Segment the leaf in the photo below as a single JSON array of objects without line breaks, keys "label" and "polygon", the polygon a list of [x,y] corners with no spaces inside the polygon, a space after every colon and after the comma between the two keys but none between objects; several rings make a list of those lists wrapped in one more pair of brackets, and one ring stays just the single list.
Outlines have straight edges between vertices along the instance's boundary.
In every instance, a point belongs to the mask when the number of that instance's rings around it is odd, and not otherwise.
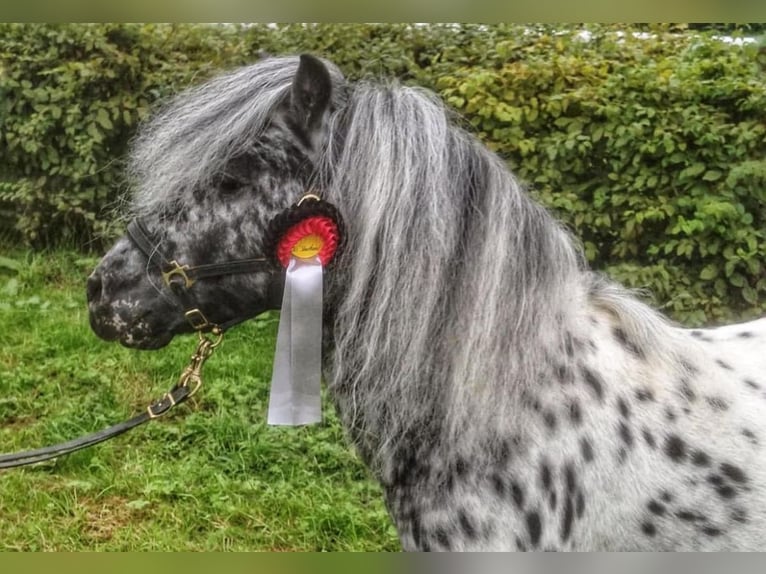
[{"label": "leaf", "polygon": [[718,271],[717,266],[713,264],[710,264],[703,268],[700,274],[700,279],[707,281],[713,279],[718,276]]},{"label": "leaf", "polygon": [[702,179],[706,181],[716,181],[721,178],[723,174],[720,171],[716,170],[709,170],[703,175]]},{"label": "leaf", "polygon": [[113,126],[112,122],[106,109],[100,108],[97,113],[96,118],[97,122],[104,128],[108,130],[112,130]]},{"label": "leaf", "polygon": [[745,285],[745,281],[743,276],[742,275],[738,273],[734,273],[729,277],[729,281],[733,286],[738,287],[742,287]]},{"label": "leaf", "polygon": [[86,130],[87,134],[92,138],[98,143],[103,142],[103,137],[96,124],[92,123],[87,125]]},{"label": "leaf", "polygon": [[742,295],[746,302],[752,305],[756,305],[758,301],[757,293],[753,288],[746,284],[742,288]]},{"label": "leaf", "polygon": [[696,163],[682,171],[682,174],[689,178],[695,177],[702,173],[705,169],[705,165],[702,163]]}]

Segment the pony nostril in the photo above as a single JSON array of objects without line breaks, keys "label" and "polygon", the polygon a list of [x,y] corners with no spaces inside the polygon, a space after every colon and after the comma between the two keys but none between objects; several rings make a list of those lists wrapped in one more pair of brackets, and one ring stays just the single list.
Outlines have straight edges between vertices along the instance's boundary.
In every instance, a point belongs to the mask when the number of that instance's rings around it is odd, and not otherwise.
[{"label": "pony nostril", "polygon": [[102,281],[99,275],[98,276],[95,272],[91,274],[87,280],[86,293],[87,291],[87,298],[89,302],[93,302],[99,300],[101,295],[102,289]]}]

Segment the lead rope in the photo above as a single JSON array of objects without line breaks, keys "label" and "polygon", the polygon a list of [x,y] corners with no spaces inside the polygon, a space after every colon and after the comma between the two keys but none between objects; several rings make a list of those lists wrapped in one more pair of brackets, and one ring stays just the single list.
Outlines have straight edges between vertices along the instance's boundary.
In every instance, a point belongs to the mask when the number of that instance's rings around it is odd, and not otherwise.
[{"label": "lead rope", "polygon": [[92,446],[119,435],[140,425],[165,415],[172,409],[192,397],[202,386],[202,371],[204,364],[223,340],[223,330],[216,326],[211,331],[212,337],[198,330],[199,340],[195,352],[191,355],[189,363],[183,371],[175,385],[160,399],[148,405],[144,411],[130,419],[97,432],[51,446],[9,454],[0,455],[0,469],[18,467],[42,462]]}]

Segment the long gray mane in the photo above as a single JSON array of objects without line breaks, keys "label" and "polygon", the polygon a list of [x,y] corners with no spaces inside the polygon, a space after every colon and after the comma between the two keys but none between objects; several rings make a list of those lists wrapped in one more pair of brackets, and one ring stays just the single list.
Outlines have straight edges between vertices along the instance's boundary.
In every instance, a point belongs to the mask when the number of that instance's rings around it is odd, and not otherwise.
[{"label": "long gray mane", "polygon": [[[491,413],[510,413],[526,387],[540,383],[541,367],[563,348],[583,315],[587,299],[619,316],[628,333],[653,353],[664,354],[652,341],[673,339],[664,319],[617,286],[597,278],[587,271],[577,242],[547,211],[529,199],[522,186],[501,160],[452,122],[449,112],[435,94],[415,88],[367,83],[355,87],[345,116],[336,118],[345,135],[342,150],[333,147],[338,139],[330,136],[325,179],[331,180],[328,197],[340,206],[351,225],[348,251],[340,265],[343,296],[335,320],[335,361],[333,383],[339,393],[350,393],[350,424],[362,435],[377,436],[384,446],[424,429],[437,418],[447,422],[438,432],[450,440],[467,431],[473,418],[491,419]],[[393,405],[407,405],[400,411],[390,412]],[[444,408],[435,413],[433,404]]]},{"label": "long gray mane", "polygon": [[[471,136],[451,124],[449,114],[437,97],[420,89],[391,85],[361,84],[354,90],[344,127],[345,141],[342,152],[330,148],[332,183],[328,194],[352,222],[346,259],[342,261],[344,292],[335,323],[335,383],[351,390],[353,403],[361,415],[356,425],[374,425],[369,413],[384,413],[388,404],[407,404],[410,412],[391,413],[386,425],[398,437],[438,416],[452,422],[456,433],[470,417],[508,411],[506,403],[518,400],[518,388],[532,381],[546,347],[555,348],[563,334],[557,326],[567,319],[572,288],[581,272],[579,254],[567,233],[540,207],[530,201],[505,165]],[[446,412],[431,413],[434,404],[446,406]],[[380,429],[364,428],[356,430],[378,434]]]}]

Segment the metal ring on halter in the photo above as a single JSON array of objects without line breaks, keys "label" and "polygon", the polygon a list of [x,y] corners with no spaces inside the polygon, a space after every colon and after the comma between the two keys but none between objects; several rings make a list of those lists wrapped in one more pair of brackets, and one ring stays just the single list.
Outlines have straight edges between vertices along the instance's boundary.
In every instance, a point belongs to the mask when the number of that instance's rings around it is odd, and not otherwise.
[{"label": "metal ring on halter", "polygon": [[214,349],[220,345],[223,339],[224,331],[220,326],[216,325],[211,329],[210,334],[215,335],[215,339],[210,339],[207,334],[202,331],[197,331],[199,336],[199,341],[205,340],[209,341],[209,348]]},{"label": "metal ring on halter", "polygon": [[304,195],[303,195],[299,201],[298,200],[297,205],[300,206],[304,201],[308,199],[312,199],[316,201],[321,201],[321,199],[319,195],[312,193],[308,193]]}]

